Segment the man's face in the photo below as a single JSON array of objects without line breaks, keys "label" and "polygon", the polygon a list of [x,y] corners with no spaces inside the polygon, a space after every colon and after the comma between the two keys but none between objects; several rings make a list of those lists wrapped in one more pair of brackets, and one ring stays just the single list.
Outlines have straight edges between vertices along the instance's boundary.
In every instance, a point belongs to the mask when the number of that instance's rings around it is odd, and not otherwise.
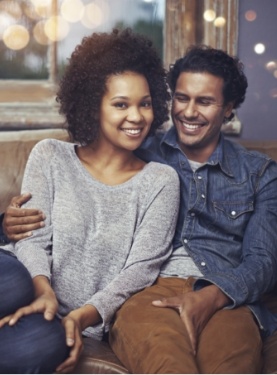
[{"label": "man's face", "polygon": [[224,106],[223,89],[223,78],[207,73],[182,72],[178,78],[172,104],[172,119],[178,132],[179,144],[183,151],[189,159],[201,162],[205,162],[213,152],[217,145],[221,128],[224,118],[230,116],[233,106],[232,102]]}]

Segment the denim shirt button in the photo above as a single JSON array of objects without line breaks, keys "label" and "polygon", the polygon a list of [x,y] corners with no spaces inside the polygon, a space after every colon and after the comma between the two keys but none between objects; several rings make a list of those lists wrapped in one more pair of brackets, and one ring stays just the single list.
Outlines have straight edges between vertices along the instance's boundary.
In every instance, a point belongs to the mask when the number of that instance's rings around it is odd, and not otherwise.
[{"label": "denim shirt button", "polygon": [[187,245],[188,241],[185,237],[184,242],[185,243],[186,243]]},{"label": "denim shirt button", "polygon": [[201,266],[205,267],[206,265],[206,264],[203,260],[201,263]]},{"label": "denim shirt button", "polygon": [[193,212],[191,212],[191,216],[194,217],[195,215],[195,213]]},{"label": "denim shirt button", "polygon": [[231,214],[233,216],[237,215],[236,214],[236,211],[232,211]]},{"label": "denim shirt button", "polygon": [[201,196],[204,200],[205,196],[204,193],[203,195],[202,193]]}]

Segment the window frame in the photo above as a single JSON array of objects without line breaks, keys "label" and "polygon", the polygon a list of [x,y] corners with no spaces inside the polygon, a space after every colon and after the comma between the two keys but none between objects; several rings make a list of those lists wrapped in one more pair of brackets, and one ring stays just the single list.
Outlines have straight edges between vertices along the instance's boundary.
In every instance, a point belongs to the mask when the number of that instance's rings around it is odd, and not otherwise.
[{"label": "window frame", "polygon": [[[165,5],[164,58],[164,63],[166,68],[184,53],[189,44],[204,43],[216,48],[220,48],[225,50],[230,54],[235,55],[237,51],[238,27],[238,14],[239,0],[198,0],[194,1],[188,0],[166,0]],[[64,119],[59,113],[59,109],[55,99],[55,95],[57,88],[57,58],[58,44],[54,42],[49,46],[49,78],[46,80],[35,81],[19,80],[0,80],[0,130],[42,129],[43,128],[61,128],[64,123]],[[226,26],[220,29],[204,21],[202,16],[203,9],[212,9],[224,16],[226,20]],[[58,0],[52,0],[52,15],[58,15]]]}]

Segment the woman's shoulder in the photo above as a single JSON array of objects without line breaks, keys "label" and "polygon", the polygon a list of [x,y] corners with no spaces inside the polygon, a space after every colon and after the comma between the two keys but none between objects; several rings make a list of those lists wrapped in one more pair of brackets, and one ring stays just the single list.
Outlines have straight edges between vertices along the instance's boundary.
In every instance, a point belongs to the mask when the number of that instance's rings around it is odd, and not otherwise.
[{"label": "woman's shoulder", "polygon": [[179,184],[179,178],[177,173],[174,168],[166,164],[150,161],[152,162],[147,163],[145,169],[144,167],[146,174],[147,174],[152,177],[153,181],[158,179],[168,183],[170,182]]},{"label": "woman's shoulder", "polygon": [[65,153],[66,151],[70,152],[74,149],[74,145],[73,144],[66,141],[59,140],[50,138],[48,138],[38,142],[33,148],[31,153],[34,153],[46,155],[51,155],[58,154],[61,152]]}]

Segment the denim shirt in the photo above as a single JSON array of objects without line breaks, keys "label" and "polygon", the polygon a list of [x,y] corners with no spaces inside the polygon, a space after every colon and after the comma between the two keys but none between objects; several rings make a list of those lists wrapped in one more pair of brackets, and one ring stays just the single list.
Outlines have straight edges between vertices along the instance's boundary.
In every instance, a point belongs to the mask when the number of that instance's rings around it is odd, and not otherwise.
[{"label": "denim shirt", "polygon": [[268,335],[277,329],[277,315],[271,314],[259,301],[262,295],[272,290],[277,281],[277,164],[267,156],[254,151],[249,151],[237,144],[226,139],[222,134],[217,147],[205,165],[193,172],[186,157],[179,146],[177,140],[177,136],[174,126],[167,133],[148,138],[141,148],[137,151],[137,155],[146,161],[152,160],[170,165],[178,172],[181,183],[181,199],[179,215],[173,246],[176,251],[182,244],[203,275],[195,282],[195,291],[211,283],[217,285],[233,302],[226,308],[232,308],[245,304],[251,309],[257,320],[263,335]]}]

